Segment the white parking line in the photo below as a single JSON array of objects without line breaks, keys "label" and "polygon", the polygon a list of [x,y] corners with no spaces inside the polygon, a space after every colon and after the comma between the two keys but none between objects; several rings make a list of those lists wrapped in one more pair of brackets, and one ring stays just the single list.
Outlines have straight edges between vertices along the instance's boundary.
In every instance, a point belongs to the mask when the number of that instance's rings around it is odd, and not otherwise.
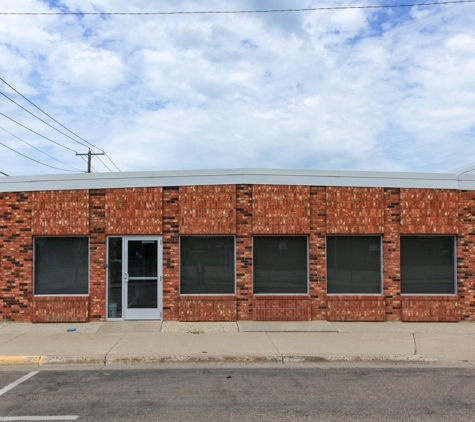
[{"label": "white parking line", "polygon": [[[0,421],[51,421],[74,420],[78,419],[78,415],[65,415],[61,416],[22,416],[0,417]],[[17,380],[11,383],[2,389],[0,391],[0,396],[4,394],[20,384],[25,381],[37,374],[40,371],[31,372]]]},{"label": "white parking line", "polygon": [[35,371],[29,373],[16,381],[13,382],[2,389],[0,391],[0,396],[4,394],[20,384],[25,381],[37,374],[40,371]]},{"label": "white parking line", "polygon": [[51,421],[55,420],[53,421],[59,420],[57,421],[66,420],[75,420],[79,417],[76,415],[66,415],[64,416],[24,416],[4,417],[0,417],[0,421]]}]

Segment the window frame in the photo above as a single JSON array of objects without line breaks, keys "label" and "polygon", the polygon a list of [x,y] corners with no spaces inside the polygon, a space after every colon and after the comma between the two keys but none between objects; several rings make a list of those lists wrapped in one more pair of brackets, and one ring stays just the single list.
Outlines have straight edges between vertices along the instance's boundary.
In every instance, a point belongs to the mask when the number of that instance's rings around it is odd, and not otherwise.
[{"label": "window frame", "polygon": [[[251,267],[252,275],[252,296],[306,296],[310,294],[310,284],[309,286],[310,278],[310,269],[309,240],[309,236],[305,234],[299,234],[295,235],[291,234],[268,234],[270,235],[262,234],[258,234],[256,235],[252,235],[252,263]],[[284,238],[297,237],[306,238],[306,262],[307,260],[306,269],[306,292],[304,293],[255,293],[254,290],[255,285],[254,280],[254,239],[257,237],[279,237]]]},{"label": "window frame", "polygon": [[[383,235],[379,234],[327,234],[325,240],[325,258],[326,262],[325,271],[326,269],[325,277],[326,281],[325,286],[325,291],[327,296],[384,296],[384,271],[383,248]],[[328,248],[328,237],[379,237],[379,247],[380,269],[380,293],[328,293]]]},{"label": "window frame", "polygon": [[[401,296],[458,296],[458,288],[457,281],[458,283],[457,270],[457,235],[451,234],[435,234],[432,233],[428,234],[400,234],[399,253],[400,257],[399,261],[400,279],[400,290]],[[454,247],[453,248],[453,293],[402,293],[402,262],[401,264],[402,256],[402,244],[401,239],[404,237],[443,237],[452,238]]]},{"label": "window frame", "polygon": [[[236,296],[237,292],[237,280],[236,273],[237,275],[236,248],[236,235],[228,234],[221,235],[223,234],[200,235],[202,234],[194,235],[185,234],[179,235],[178,250],[178,283],[179,291],[178,289],[179,296],[187,297],[192,296]],[[234,270],[233,279],[234,277],[233,286],[233,293],[208,293],[204,292],[194,293],[182,293],[181,272],[181,262],[182,258],[181,253],[181,245],[182,238],[186,238],[207,238],[216,237],[214,238],[222,237],[220,238],[226,237],[233,238],[233,254]]]},{"label": "window frame", "polygon": [[[33,238],[33,259],[32,268],[33,274],[32,281],[33,287],[32,289],[34,297],[88,297],[90,294],[90,273],[91,269],[90,254],[90,235],[34,235]],[[87,238],[87,293],[76,294],[70,293],[64,293],[54,294],[50,293],[44,294],[40,294],[36,293],[36,239],[41,238],[67,238],[71,239],[76,238]]]},{"label": "window frame", "polygon": [[[106,237],[106,290],[106,321],[124,321],[124,307],[125,303],[124,298],[124,294],[123,289],[121,292],[121,300],[122,304],[121,309],[122,313],[122,317],[112,318],[109,317],[109,300],[110,296],[109,289],[110,282],[109,278],[110,274],[109,258],[110,248],[110,239],[115,238],[121,238],[121,257],[122,261],[121,266],[121,271],[123,275],[124,269],[123,257],[124,251],[124,238],[127,235],[111,235]],[[124,282],[122,279],[122,289],[124,288]]]}]

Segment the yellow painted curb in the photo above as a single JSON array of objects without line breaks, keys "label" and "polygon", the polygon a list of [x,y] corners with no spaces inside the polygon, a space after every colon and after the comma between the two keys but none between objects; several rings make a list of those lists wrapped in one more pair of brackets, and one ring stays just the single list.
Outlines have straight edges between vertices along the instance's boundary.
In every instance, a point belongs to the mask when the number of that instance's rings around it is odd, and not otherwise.
[{"label": "yellow painted curb", "polygon": [[42,361],[42,356],[0,356],[0,365],[41,365]]}]

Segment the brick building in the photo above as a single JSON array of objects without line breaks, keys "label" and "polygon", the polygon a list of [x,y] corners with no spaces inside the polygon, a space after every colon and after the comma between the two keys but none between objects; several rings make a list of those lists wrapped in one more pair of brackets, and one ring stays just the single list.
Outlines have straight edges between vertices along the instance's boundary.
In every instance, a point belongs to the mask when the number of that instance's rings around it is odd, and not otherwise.
[{"label": "brick building", "polygon": [[65,175],[0,178],[0,320],[44,322],[145,319],[193,321],[273,320],[430,321],[475,320],[475,175],[404,173],[274,170],[200,170],[192,171]]}]

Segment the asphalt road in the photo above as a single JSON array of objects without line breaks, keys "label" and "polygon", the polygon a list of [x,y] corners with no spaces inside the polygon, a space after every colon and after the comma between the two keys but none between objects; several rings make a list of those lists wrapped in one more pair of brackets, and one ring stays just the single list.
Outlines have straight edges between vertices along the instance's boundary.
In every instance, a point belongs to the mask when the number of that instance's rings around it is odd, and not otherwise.
[{"label": "asphalt road", "polygon": [[[32,420],[55,420],[51,416],[61,416],[65,420],[94,421],[339,421],[475,421],[475,366],[462,367],[373,365],[350,366],[340,365],[297,367],[263,367],[253,366],[176,368],[137,367],[123,370],[107,368],[90,370],[41,370],[23,382],[0,395],[0,420],[29,420],[25,419],[7,419],[14,417],[28,417]],[[37,368],[26,371],[0,370],[0,390],[4,388]],[[48,419],[38,419],[41,415]]]}]

